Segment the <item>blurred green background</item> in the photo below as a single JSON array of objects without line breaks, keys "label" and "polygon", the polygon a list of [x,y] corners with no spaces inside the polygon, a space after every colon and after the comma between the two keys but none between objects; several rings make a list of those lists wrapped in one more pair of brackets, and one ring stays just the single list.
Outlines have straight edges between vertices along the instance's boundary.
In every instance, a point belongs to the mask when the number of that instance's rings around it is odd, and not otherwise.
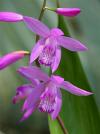
[{"label": "blurred green background", "polygon": [[[89,49],[88,51],[83,53],[79,53],[84,69],[88,78],[89,83],[91,84],[92,88],[95,93],[95,99],[98,106],[99,111],[100,109],[100,81],[99,83],[100,77],[100,1],[98,0],[65,0],[61,0],[60,4],[61,3],[63,7],[80,7],[82,11],[80,15],[74,18],[65,18],[66,23],[68,23],[68,27],[71,35],[75,38],[81,40],[81,42],[85,43],[86,45]],[[15,105],[12,104],[11,100],[14,95],[15,95],[15,91],[16,87],[26,82],[23,78],[18,75],[15,70],[20,66],[23,65],[27,65],[28,62],[28,58],[20,61],[16,63],[8,68],[4,70],[0,71],[0,130],[0,134],[49,134],[47,117],[44,113],[35,112],[32,115],[29,119],[22,123],[18,124],[19,119],[22,117],[21,110],[22,103]],[[19,50],[31,50],[35,40],[35,35],[28,30],[22,22],[18,23],[6,23],[0,22],[0,56],[1,56],[12,51]],[[43,0],[24,0],[20,1],[14,0],[0,0],[0,11],[9,11],[18,12],[24,15],[29,16],[33,16],[37,18],[38,18]],[[57,25],[57,18],[56,14],[50,11],[46,11],[43,18],[43,22],[46,24],[50,27],[56,27]],[[47,5],[51,7],[55,7],[55,0],[47,0]]]}]

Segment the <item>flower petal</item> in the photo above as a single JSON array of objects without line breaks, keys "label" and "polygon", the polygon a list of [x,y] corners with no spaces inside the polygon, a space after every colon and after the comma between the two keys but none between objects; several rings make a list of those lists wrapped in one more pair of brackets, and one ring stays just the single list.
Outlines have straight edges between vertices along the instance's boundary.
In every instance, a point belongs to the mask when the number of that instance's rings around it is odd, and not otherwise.
[{"label": "flower petal", "polygon": [[45,42],[45,40],[44,39],[40,39],[35,45],[34,47],[33,45],[33,47],[30,58],[30,64],[35,60],[36,60],[38,56],[39,56],[43,49]]},{"label": "flower petal", "polygon": [[61,109],[62,103],[62,97],[60,89],[58,87],[57,91],[57,95],[55,99],[56,102],[55,103],[54,111],[51,113],[52,120],[56,119],[56,118],[58,115]]},{"label": "flower petal", "polygon": [[32,111],[33,113],[35,109],[31,108],[27,110],[24,114],[20,121],[21,122],[27,119],[32,113]]},{"label": "flower petal", "polygon": [[41,81],[47,81],[49,78],[50,77],[39,68],[34,66],[35,67],[29,67],[25,66],[27,67],[20,67],[18,70],[19,73],[28,79],[30,80],[34,79],[32,80],[37,79]]},{"label": "flower petal", "polygon": [[16,91],[16,95],[13,97],[12,102],[13,100],[13,104],[15,104],[21,100],[24,99],[30,95],[33,90],[33,85],[31,84],[27,84],[23,85],[17,88]]},{"label": "flower petal", "polygon": [[57,8],[56,10],[56,14],[57,13],[61,15],[69,17],[73,17],[79,14],[81,10],[78,8]]},{"label": "flower petal", "polygon": [[87,47],[85,46],[80,42],[79,41],[72,38],[63,36],[60,36],[56,39],[58,39],[59,46],[60,45],[65,48],[71,51],[83,51],[87,50]]},{"label": "flower petal", "polygon": [[31,81],[33,86],[36,86],[41,83],[40,82],[38,79],[32,79],[34,78],[30,79],[30,81]]},{"label": "flower petal", "polygon": [[19,14],[12,12],[0,12],[0,21],[9,22],[18,22],[23,20],[23,16]]},{"label": "flower petal", "polygon": [[1,70],[7,67],[11,64],[21,59],[26,55],[30,53],[27,51],[15,51],[10,53],[9,53],[4,56],[0,58],[0,70]]},{"label": "flower petal", "polygon": [[71,93],[78,96],[85,96],[92,95],[94,93],[87,91],[86,91],[82,89],[77,87],[69,82],[65,81],[64,81],[61,86],[61,88],[62,88]]},{"label": "flower petal", "polygon": [[61,29],[57,28],[52,28],[50,31],[50,33],[51,35],[56,37],[59,36],[64,35],[63,31]]},{"label": "flower petal", "polygon": [[51,66],[52,72],[52,73],[56,71],[59,65],[61,58],[61,48],[59,47],[57,47],[54,61]]},{"label": "flower petal", "polygon": [[65,79],[59,76],[53,75],[51,76],[51,80],[56,86],[60,86],[64,80]]},{"label": "flower petal", "polygon": [[40,85],[36,86],[32,92],[25,101],[24,105],[23,106],[22,111],[27,110],[31,108],[33,108],[33,111],[35,109],[38,104],[40,100],[40,96],[44,90],[45,88],[44,84],[38,84]]},{"label": "flower petal", "polygon": [[34,32],[39,35],[43,37],[47,37],[49,35],[50,31],[48,27],[44,24],[38,20],[34,18],[30,17],[24,16],[24,21],[28,28],[33,32]]}]

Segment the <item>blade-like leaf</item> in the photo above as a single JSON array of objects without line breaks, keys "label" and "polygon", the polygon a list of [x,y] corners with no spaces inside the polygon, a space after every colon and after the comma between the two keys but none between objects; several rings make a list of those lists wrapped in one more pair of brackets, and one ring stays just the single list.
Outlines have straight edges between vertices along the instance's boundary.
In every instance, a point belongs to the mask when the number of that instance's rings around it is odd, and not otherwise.
[{"label": "blade-like leaf", "polygon": [[[64,91],[63,92],[63,104],[62,109],[60,114],[62,119],[64,122],[65,126],[70,134],[98,134],[100,131],[99,125],[100,121],[100,118],[97,106],[93,95],[92,96],[84,97],[80,97],[72,95]],[[77,53],[68,51],[64,49],[62,49],[62,57],[60,65],[58,70],[56,73],[62,76],[66,80],[67,80],[71,82],[77,86],[84,89],[89,89],[90,91],[90,87],[87,80],[78,55]],[[57,120],[53,122],[49,117],[49,122],[50,130],[51,134],[62,134],[61,129],[62,128],[58,125],[58,121]],[[68,29],[67,31],[66,25],[61,15],[59,18],[59,28],[61,28],[64,32],[66,36],[69,36]],[[58,130],[55,130],[56,129]]]}]

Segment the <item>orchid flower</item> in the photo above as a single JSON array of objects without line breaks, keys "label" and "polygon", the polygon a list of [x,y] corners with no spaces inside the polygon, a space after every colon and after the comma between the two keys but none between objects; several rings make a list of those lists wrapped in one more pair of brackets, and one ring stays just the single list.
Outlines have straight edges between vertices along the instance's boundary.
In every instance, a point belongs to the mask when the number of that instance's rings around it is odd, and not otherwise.
[{"label": "orchid flower", "polygon": [[0,57],[0,70],[4,69],[5,68],[19,60],[23,58],[25,58],[23,57],[29,54],[29,52],[27,51],[15,51],[10,53],[9,53],[5,55],[2,57]]},{"label": "orchid flower", "polygon": [[[80,42],[79,41],[69,37],[65,37],[63,31],[60,30],[62,29],[56,28],[52,28],[51,30],[44,24],[38,20],[34,18],[26,16],[23,16],[19,14],[10,12],[0,12],[0,20],[7,22],[5,21],[13,22],[24,21],[28,28],[33,32],[40,36],[40,40],[36,43],[32,50],[32,52],[30,58],[30,64],[38,58],[40,64],[42,64],[46,66],[50,66],[52,70],[52,72],[56,71],[60,63],[61,57],[61,47],[63,47],[71,51],[75,51],[73,52],[80,51],[84,51],[88,49]],[[73,9],[74,13],[75,13],[76,10]],[[57,9],[60,10],[62,9]],[[70,11],[72,11],[71,9]],[[72,13],[73,15],[73,12]]]},{"label": "orchid flower", "polygon": [[[51,75],[51,77],[50,77],[45,73],[40,70],[40,68],[33,66],[35,67],[22,67],[18,69],[18,72],[23,76],[29,80],[31,80],[31,84],[24,85],[18,88],[17,89],[17,93],[15,97],[14,98],[14,102],[16,102],[20,100],[21,99],[26,98],[26,99],[22,108],[22,111],[25,112],[21,120],[22,121],[28,118],[35,110],[37,108],[42,112],[46,112],[50,114],[53,120],[57,117],[61,109],[62,104],[62,100],[61,89],[63,89],[67,91],[72,94],[79,96],[87,96],[92,94],[91,92],[83,90],[84,89],[79,88],[67,81],[63,81],[65,80],[61,77],[56,75]],[[33,82],[37,80],[37,84],[36,82]]]},{"label": "orchid flower", "polygon": [[61,47],[63,47],[71,51],[84,51],[88,49],[81,43],[79,41],[69,37],[65,37],[63,31],[60,31],[62,30],[58,28],[54,28],[50,30],[47,26],[38,20],[30,17],[24,16],[23,19],[27,26],[31,31],[36,33],[36,34],[40,36],[40,40],[36,43],[32,50],[30,58],[30,63],[31,63],[38,58],[40,64],[42,64],[46,66],[50,66],[52,70],[52,72],[56,71],[56,70],[58,67],[60,62],[61,56]]}]

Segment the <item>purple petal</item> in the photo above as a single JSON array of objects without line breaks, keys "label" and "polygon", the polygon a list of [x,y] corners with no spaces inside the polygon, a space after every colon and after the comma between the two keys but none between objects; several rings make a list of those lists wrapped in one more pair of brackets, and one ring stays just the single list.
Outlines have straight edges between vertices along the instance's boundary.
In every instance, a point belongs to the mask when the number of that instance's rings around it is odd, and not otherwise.
[{"label": "purple petal", "polygon": [[30,81],[31,81],[33,86],[36,86],[41,83],[40,82],[38,79],[32,79],[34,78],[30,79]]},{"label": "purple petal", "polygon": [[0,21],[9,22],[18,22],[23,20],[23,16],[19,14],[12,12],[0,12]]},{"label": "purple petal", "polygon": [[34,66],[35,67],[29,67],[25,66],[27,67],[20,67],[18,70],[19,73],[25,77],[30,80],[30,79],[34,79],[32,80],[37,79],[41,81],[45,81],[49,80],[49,76],[45,73],[39,68]]},{"label": "purple petal", "polygon": [[64,35],[63,31],[61,29],[57,28],[52,28],[50,32],[52,36],[59,36]]},{"label": "purple petal", "polygon": [[56,39],[58,39],[59,46],[60,45],[65,48],[71,51],[83,51],[87,50],[87,47],[85,46],[80,42],[79,41],[72,38],[63,36],[60,36]]},{"label": "purple petal", "polygon": [[71,93],[78,96],[86,96],[94,94],[91,92],[89,92],[77,87],[69,82],[65,81],[64,81],[61,86],[61,88],[62,88]]},{"label": "purple petal", "polygon": [[16,51],[9,53],[4,56],[0,58],[0,70],[1,70],[7,67],[11,64],[23,58],[24,58],[25,54],[26,55],[30,53],[27,51]]},{"label": "purple petal", "polygon": [[38,84],[40,85],[36,86],[32,92],[27,99],[26,99],[22,109],[22,111],[27,110],[31,108],[33,108],[33,110],[36,108],[40,100],[40,97],[45,88],[44,84]]},{"label": "purple petal", "polygon": [[35,45],[34,47],[33,45],[33,47],[30,58],[30,64],[35,60],[36,60],[38,56],[39,56],[42,51],[44,47],[45,41],[46,40],[42,39],[38,41]]},{"label": "purple petal", "polygon": [[57,8],[56,10],[56,14],[57,13],[61,15],[69,17],[73,17],[79,14],[81,10],[78,8]]},{"label": "purple petal", "polygon": [[35,109],[31,108],[27,110],[24,114],[20,121],[21,122],[27,119],[32,113],[32,111],[33,113]]},{"label": "purple petal", "polygon": [[56,119],[56,118],[58,115],[61,109],[62,103],[62,97],[60,89],[58,87],[57,91],[57,95],[55,99],[56,102],[55,103],[54,111],[51,113],[51,116],[53,120]]},{"label": "purple petal", "polygon": [[32,93],[33,89],[33,85],[29,84],[24,84],[26,85],[23,85],[17,88],[16,90],[16,94],[13,98],[12,100],[14,104],[15,104],[21,100],[26,98],[27,97]]},{"label": "purple petal", "polygon": [[61,57],[61,48],[59,47],[57,47],[54,61],[51,66],[52,69],[52,73],[56,71],[60,63]]},{"label": "purple petal", "polygon": [[50,33],[50,31],[48,27],[43,23],[38,20],[31,17],[29,17],[25,16],[24,19],[24,21],[28,28],[33,32],[34,32],[39,35],[43,37],[47,37]]},{"label": "purple petal", "polygon": [[51,80],[56,86],[60,86],[63,82],[64,80],[65,79],[59,76],[53,75],[51,76]]}]

